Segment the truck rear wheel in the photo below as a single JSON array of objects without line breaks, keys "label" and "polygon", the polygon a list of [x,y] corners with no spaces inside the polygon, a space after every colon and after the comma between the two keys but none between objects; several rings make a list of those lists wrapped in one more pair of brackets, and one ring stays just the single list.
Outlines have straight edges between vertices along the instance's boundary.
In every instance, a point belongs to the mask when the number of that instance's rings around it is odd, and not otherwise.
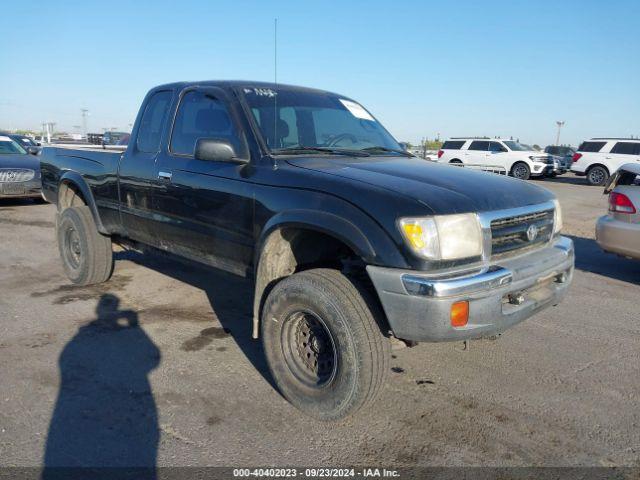
[{"label": "truck rear wheel", "polygon": [[113,270],[112,243],[110,237],[99,234],[89,207],[85,206],[68,207],[59,215],[57,223],[57,234],[59,250],[65,272],[69,279],[76,285],[89,285],[103,282],[109,279]]},{"label": "truck rear wheel", "polygon": [[269,369],[282,394],[295,406],[306,414],[321,420],[337,420],[353,413],[374,399],[384,383],[389,366],[389,344],[376,320],[378,312],[374,302],[365,300],[369,295],[338,271],[327,269],[314,269],[295,274],[279,282],[270,293],[264,305],[261,322],[262,339]]}]

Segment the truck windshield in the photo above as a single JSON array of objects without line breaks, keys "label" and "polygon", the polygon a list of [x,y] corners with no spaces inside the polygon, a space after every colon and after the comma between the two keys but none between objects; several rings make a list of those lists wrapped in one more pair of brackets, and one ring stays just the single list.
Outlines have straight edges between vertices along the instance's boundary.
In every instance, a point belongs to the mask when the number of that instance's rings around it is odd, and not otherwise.
[{"label": "truck windshield", "polygon": [[312,150],[321,154],[359,152],[363,154],[371,153],[408,155],[397,142],[372,115],[359,104],[351,100],[330,93],[305,91],[283,87],[278,89],[245,87],[241,92],[253,115],[263,138],[272,154],[305,154]]},{"label": "truck windshield", "polygon": [[0,154],[25,154],[27,153],[19,144],[12,140],[8,137],[4,137],[0,136]]}]

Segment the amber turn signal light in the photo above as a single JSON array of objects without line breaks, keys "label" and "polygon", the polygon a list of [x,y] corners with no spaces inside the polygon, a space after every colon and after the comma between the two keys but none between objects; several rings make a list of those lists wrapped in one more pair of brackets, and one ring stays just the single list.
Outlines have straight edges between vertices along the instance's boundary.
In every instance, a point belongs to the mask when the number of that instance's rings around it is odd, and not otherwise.
[{"label": "amber turn signal light", "polygon": [[452,304],[450,318],[452,327],[462,327],[466,326],[468,322],[469,312],[469,301],[460,301]]}]

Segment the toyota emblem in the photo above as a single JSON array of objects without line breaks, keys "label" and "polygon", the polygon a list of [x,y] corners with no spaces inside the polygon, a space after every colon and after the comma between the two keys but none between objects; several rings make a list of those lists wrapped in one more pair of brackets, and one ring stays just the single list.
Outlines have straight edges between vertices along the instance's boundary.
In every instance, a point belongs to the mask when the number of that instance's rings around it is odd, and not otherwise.
[{"label": "toyota emblem", "polygon": [[533,224],[528,227],[528,228],[526,232],[527,238],[529,242],[533,242],[537,237],[539,231],[537,226]]}]

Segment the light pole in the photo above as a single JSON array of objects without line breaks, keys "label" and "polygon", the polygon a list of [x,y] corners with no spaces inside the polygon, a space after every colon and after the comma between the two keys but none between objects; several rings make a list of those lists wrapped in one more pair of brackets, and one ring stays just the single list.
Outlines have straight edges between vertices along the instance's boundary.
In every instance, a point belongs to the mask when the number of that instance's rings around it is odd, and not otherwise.
[{"label": "light pole", "polygon": [[46,122],[45,124],[44,122],[46,137],[47,135],[47,143],[50,144],[51,142],[51,137],[54,132],[54,128],[56,124],[56,122]]},{"label": "light pole", "polygon": [[565,121],[556,121],[556,123],[558,127],[556,142],[556,146],[558,146],[559,145],[561,128],[565,123]]},{"label": "light pole", "polygon": [[87,133],[87,117],[89,113],[89,110],[85,108],[81,108],[82,122],[83,130],[82,132],[86,139]]}]

